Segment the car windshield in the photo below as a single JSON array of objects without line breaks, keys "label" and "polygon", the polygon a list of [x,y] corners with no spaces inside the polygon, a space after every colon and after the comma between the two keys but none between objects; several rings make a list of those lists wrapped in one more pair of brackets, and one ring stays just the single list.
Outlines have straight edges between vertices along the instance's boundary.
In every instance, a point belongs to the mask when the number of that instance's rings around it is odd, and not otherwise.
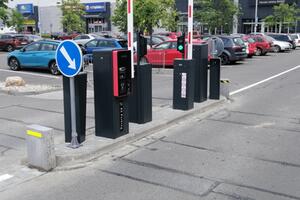
[{"label": "car windshield", "polygon": [[274,38],[269,36],[265,36],[266,40],[269,42],[275,41],[275,39]]},{"label": "car windshield", "polygon": [[246,40],[250,43],[255,43],[255,40],[253,38],[249,38]]},{"label": "car windshield", "polygon": [[297,35],[290,35],[290,36],[293,40],[298,39]]},{"label": "car windshield", "polygon": [[242,39],[238,37],[239,38],[233,38],[234,43],[238,45],[243,46],[244,44],[244,43]]}]

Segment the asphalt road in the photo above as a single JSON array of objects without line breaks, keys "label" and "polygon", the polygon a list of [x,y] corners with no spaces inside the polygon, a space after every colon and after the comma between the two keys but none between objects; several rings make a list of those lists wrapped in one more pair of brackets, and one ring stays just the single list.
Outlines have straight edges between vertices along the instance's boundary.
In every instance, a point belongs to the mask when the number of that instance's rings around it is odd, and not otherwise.
[{"label": "asphalt road", "polygon": [[[300,200],[300,194],[300,149],[299,145],[300,119],[299,67],[291,71],[233,95],[232,101],[204,119],[197,116],[143,140],[127,146],[90,163],[84,168],[67,171],[57,171],[44,175],[0,193],[1,200],[16,199],[32,200],[81,199],[129,200],[171,199],[236,200],[240,199],[250,200],[254,199],[261,200]],[[247,60],[240,64],[222,67],[222,78],[230,78],[232,85],[232,92],[261,81],[295,67],[299,65],[300,50],[288,53],[276,54]],[[154,82],[154,98],[169,98],[170,92],[162,96],[169,89],[165,88],[158,93],[155,89],[164,84],[170,85],[172,77],[171,73],[155,74]]]}]

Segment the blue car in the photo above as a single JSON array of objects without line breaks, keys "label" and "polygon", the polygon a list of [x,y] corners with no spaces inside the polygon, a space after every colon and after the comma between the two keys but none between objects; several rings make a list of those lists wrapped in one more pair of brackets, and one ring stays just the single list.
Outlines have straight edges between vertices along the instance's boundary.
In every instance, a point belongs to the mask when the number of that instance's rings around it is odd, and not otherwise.
[{"label": "blue car", "polygon": [[101,38],[96,38],[98,39],[94,39],[88,42],[84,45],[84,50],[83,48],[84,54],[92,54],[94,50],[112,49],[121,49],[123,48],[119,42],[117,40],[113,39]]},{"label": "blue car", "polygon": [[84,65],[87,66],[88,64],[93,62],[92,55],[94,50],[106,50],[123,49],[127,49],[126,44],[121,40],[112,39],[104,38],[97,38],[88,42],[83,46],[85,47],[81,47],[84,55],[83,60],[84,58]]},{"label": "blue car", "polygon": [[60,73],[56,64],[55,57],[56,50],[60,42],[58,41],[46,40],[42,40],[30,44],[26,46],[19,50],[16,50],[8,54],[8,64],[11,70],[15,70],[13,71],[19,70],[22,68],[40,68],[49,69],[52,74],[54,75],[58,75]]}]

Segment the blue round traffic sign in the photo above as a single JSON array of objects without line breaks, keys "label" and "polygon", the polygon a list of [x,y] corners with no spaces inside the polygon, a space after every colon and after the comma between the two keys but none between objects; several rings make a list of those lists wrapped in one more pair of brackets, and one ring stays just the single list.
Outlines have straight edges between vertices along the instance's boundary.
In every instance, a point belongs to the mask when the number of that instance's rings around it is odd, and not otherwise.
[{"label": "blue round traffic sign", "polygon": [[56,62],[59,70],[64,76],[69,77],[73,77],[77,75],[81,70],[83,61],[82,58],[82,52],[80,48],[74,41],[70,40],[65,40],[59,45],[56,51]]}]

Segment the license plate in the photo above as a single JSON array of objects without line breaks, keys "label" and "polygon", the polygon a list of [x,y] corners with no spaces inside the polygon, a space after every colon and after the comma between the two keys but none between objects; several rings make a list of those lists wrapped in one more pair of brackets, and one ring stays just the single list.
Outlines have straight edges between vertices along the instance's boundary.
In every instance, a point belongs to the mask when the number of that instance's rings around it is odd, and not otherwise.
[{"label": "license plate", "polygon": [[28,44],[25,42],[21,42],[22,45]]}]

